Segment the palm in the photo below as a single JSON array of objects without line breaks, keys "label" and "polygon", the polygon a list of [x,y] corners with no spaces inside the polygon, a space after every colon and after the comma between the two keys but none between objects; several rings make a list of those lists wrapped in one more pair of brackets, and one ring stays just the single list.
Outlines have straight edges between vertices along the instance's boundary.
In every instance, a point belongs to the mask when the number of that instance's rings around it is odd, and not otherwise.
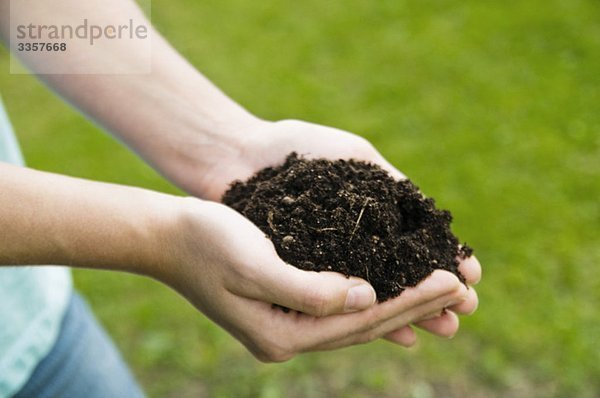
[{"label": "palm", "polygon": [[335,159],[346,158],[354,158],[377,163],[386,169],[397,178],[404,178],[402,174],[385,160],[367,141],[360,137],[344,131],[332,128],[294,120],[287,120],[279,122],[262,124],[251,131],[243,133],[245,140],[245,153],[240,157],[224,160],[219,168],[215,168],[206,174],[202,182],[202,190],[209,199],[219,201],[231,182],[238,180],[245,180],[262,168],[281,164],[289,153],[295,152],[310,158],[317,158],[321,157]]},{"label": "palm", "polygon": [[[407,178],[382,157],[369,142],[356,135],[337,129],[294,120],[287,120],[279,122],[260,124],[251,130],[242,133],[244,150],[240,156],[223,159],[220,165],[207,172],[201,182],[200,190],[208,199],[219,201],[232,182],[236,180],[245,180],[264,167],[282,164],[289,153],[294,152],[310,158],[346,159],[353,158],[377,163],[397,179]],[[451,310],[444,315],[417,323],[417,325],[435,334],[444,335],[453,334],[458,327],[456,316]],[[461,263],[460,269],[469,284],[477,284],[481,273],[480,265],[476,259],[472,258]],[[470,289],[468,298],[464,303],[448,307],[457,313],[471,313],[477,306],[477,297],[474,290]],[[408,326],[386,335],[388,339],[407,345],[414,340],[414,334]]]}]

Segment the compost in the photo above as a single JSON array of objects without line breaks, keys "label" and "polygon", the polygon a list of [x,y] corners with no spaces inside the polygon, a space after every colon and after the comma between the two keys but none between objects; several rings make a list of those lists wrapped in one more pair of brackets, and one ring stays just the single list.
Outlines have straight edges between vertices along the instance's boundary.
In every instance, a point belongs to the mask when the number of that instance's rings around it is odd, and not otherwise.
[{"label": "compost", "polygon": [[397,296],[405,289],[416,285],[437,269],[449,270],[464,283],[464,278],[458,270],[459,259],[469,257],[473,250],[465,244],[461,245],[450,229],[452,218],[450,211],[435,208],[434,199],[425,197],[410,180],[396,181],[384,170],[377,165],[356,160],[308,160],[292,152],[282,165],[263,169],[245,182],[235,181],[223,197],[223,202],[254,222],[272,241],[279,256],[288,263],[304,270],[319,271],[336,271],[348,276],[356,276],[367,280],[374,287],[379,303]]}]

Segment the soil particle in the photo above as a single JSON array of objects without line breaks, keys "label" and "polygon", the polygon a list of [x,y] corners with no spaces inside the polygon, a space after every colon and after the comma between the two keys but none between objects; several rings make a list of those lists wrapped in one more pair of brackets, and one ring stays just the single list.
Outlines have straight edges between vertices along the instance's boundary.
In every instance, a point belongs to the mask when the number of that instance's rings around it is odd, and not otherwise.
[{"label": "soil particle", "polygon": [[461,246],[450,230],[452,218],[450,212],[436,208],[433,198],[425,198],[410,180],[396,181],[379,166],[355,160],[307,160],[292,152],[282,166],[265,168],[245,182],[236,181],[224,195],[223,201],[255,223],[273,242],[277,252],[284,261],[302,269],[314,271],[336,271],[348,276],[357,276],[369,281],[377,292],[378,301],[382,302],[399,295],[405,289],[416,285],[438,268],[452,272],[464,283],[464,278],[458,270],[458,258],[470,257],[473,250],[465,244]]}]

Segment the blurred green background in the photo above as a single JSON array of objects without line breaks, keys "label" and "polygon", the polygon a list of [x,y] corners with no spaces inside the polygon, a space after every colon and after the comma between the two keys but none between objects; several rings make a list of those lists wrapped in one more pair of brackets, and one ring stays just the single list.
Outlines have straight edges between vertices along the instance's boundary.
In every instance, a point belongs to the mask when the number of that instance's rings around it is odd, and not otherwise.
[{"label": "blurred green background", "polygon": [[[323,2],[153,0],[152,20],[163,34],[206,75],[247,108],[264,118],[299,118],[350,130],[369,138],[384,155],[455,216],[454,232],[473,246],[484,267],[484,279],[478,290],[481,302],[478,313],[462,321],[462,330],[453,340],[441,340],[422,334],[418,347],[407,350],[381,342],[331,353],[305,355],[284,364],[267,365],[256,362],[241,346],[166,287],[140,277],[108,272],[75,271],[76,286],[85,293],[151,397],[575,397],[600,396],[600,4],[595,1],[365,1]],[[8,75],[8,53],[0,51],[0,88],[31,167],[98,180],[134,185],[169,192],[179,192],[142,162],[46,90],[33,76]]]}]

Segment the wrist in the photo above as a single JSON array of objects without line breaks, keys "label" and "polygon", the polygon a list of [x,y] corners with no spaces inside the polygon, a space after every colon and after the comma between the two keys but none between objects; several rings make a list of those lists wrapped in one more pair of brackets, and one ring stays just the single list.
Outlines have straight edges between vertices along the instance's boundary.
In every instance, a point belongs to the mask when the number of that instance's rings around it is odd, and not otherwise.
[{"label": "wrist", "polygon": [[[133,251],[139,252],[139,257],[135,262],[128,261],[129,267],[126,271],[143,275],[167,283],[172,276],[176,272],[175,268],[182,260],[183,254],[177,247],[180,234],[179,228],[185,216],[185,198],[177,196],[147,191],[148,195],[136,204],[141,211],[136,227],[139,245],[132,245]],[[125,254],[125,258],[136,255],[133,253]]]},{"label": "wrist", "polygon": [[218,201],[221,196],[213,194],[215,184],[228,184],[233,181],[220,181],[224,174],[236,175],[237,169],[232,173],[222,173],[221,171],[231,168],[236,169],[244,168],[248,159],[253,156],[253,149],[261,132],[268,130],[272,123],[248,114],[243,116],[232,117],[230,120],[212,123],[209,131],[203,126],[198,126],[196,130],[180,136],[185,137],[185,142],[169,154],[160,158],[158,168],[169,179],[185,191],[194,196]]},{"label": "wrist", "polygon": [[115,185],[84,182],[87,186],[83,195],[81,201],[86,204],[77,210],[79,220],[85,220],[85,224],[74,220],[64,224],[55,238],[62,252],[61,257],[68,261],[56,263],[80,267],[123,271],[156,278],[160,278],[160,271],[165,265],[166,253],[170,248],[169,242],[165,240],[172,216],[176,213],[177,197],[144,189]]},{"label": "wrist", "polygon": [[200,266],[204,251],[206,236],[214,232],[204,220],[210,217],[215,211],[215,206],[223,206],[214,202],[206,201],[192,197],[185,197],[165,195],[160,198],[156,198],[149,207],[145,222],[150,232],[147,240],[144,244],[145,249],[144,262],[140,269],[140,273],[158,280],[180,291],[181,285],[185,285],[190,276],[190,270]]}]

